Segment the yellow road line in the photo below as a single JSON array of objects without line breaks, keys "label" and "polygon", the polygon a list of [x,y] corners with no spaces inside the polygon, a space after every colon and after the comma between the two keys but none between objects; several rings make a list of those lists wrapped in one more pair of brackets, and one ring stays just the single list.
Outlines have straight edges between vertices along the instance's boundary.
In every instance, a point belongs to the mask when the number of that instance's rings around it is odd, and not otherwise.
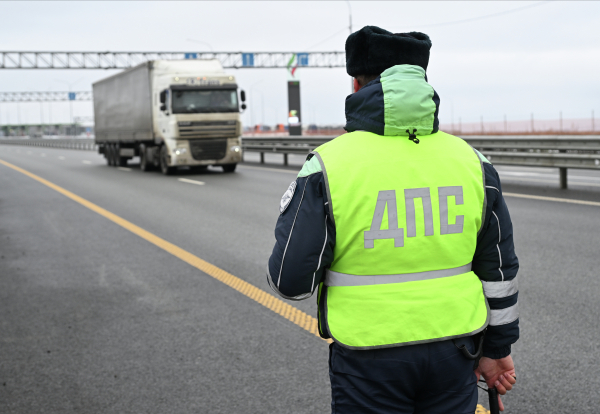
[{"label": "yellow road line", "polygon": [[245,281],[211,264],[167,241],[106,210],[65,189],[21,168],[0,159],[0,163],[41,183],[126,229],[210,276],[220,281],[251,299],[289,320],[314,335],[320,338],[318,331],[318,322],[315,318]]},{"label": "yellow road line", "polygon": [[475,414],[490,414],[490,411],[484,408],[482,405],[478,404],[476,408]]},{"label": "yellow road line", "polygon": [[504,192],[503,195],[506,196],[520,198],[534,199],[539,200],[560,202],[577,204],[597,206],[600,206],[600,202],[589,201],[583,200],[571,199],[552,197],[531,195],[515,193],[508,193]]}]

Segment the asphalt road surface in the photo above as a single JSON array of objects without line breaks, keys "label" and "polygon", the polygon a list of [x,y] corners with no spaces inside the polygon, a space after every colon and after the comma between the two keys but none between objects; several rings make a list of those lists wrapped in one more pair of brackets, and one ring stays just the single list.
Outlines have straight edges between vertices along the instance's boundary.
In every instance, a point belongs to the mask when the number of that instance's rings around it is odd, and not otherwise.
[{"label": "asphalt road surface", "polygon": [[[330,393],[327,368],[328,344],[318,337],[130,231],[22,173],[0,163],[0,413],[329,413]],[[504,191],[538,198],[506,197],[514,224],[517,253],[521,261],[520,284],[521,340],[512,348],[518,374],[518,385],[504,400],[508,413],[593,413],[600,402],[600,349],[600,272],[600,203],[600,178],[598,172],[570,171],[570,190],[558,190],[558,173],[550,169],[500,168]],[[133,162],[130,168],[111,168],[94,152],[0,145],[0,159],[30,172],[86,200],[267,292],[265,266],[274,242],[273,233],[280,197],[294,177],[302,158],[290,157],[292,167],[256,164],[251,153],[235,174],[224,174],[218,168],[199,174],[182,171],[171,177],[141,172]],[[315,297],[292,305],[315,317]],[[592,201],[588,204],[551,201],[542,197]],[[484,395],[479,402],[487,406]]]}]

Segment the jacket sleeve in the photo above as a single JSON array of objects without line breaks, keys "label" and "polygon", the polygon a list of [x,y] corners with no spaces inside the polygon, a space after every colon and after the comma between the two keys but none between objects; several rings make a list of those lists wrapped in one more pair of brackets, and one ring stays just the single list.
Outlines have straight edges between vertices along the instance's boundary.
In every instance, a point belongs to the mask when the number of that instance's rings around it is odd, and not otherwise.
[{"label": "jacket sleeve", "polygon": [[[275,236],[276,242],[268,262],[267,277],[269,284],[274,291],[284,298],[294,300],[302,300],[310,297],[323,278],[325,268],[329,266],[333,259],[333,250],[335,242],[335,229],[329,217],[327,194],[323,174],[318,167],[312,170],[303,168],[295,182],[295,188],[291,201],[280,215],[275,228]],[[313,166],[318,164],[316,157],[311,163],[309,155],[309,161]],[[283,196],[281,210],[285,206],[286,195]],[[286,194],[294,187],[294,182]]]},{"label": "jacket sleeve", "polygon": [[511,354],[511,345],[519,339],[519,326],[517,273],[520,266],[514,249],[512,224],[507,206],[502,195],[501,183],[497,171],[490,163],[484,162],[485,186],[487,203],[483,226],[478,237],[476,250],[473,262],[473,270],[482,281],[484,292],[490,307],[491,313],[490,322],[484,339],[483,352],[484,356],[496,359],[502,358]]}]

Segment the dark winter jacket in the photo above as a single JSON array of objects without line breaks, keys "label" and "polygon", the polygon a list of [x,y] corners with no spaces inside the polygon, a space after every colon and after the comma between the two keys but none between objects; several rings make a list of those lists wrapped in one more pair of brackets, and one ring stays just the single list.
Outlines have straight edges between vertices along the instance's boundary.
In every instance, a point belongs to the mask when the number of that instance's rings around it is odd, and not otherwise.
[{"label": "dark winter jacket", "polygon": [[[282,198],[279,217],[275,231],[276,242],[268,264],[268,281],[273,290],[286,299],[301,300],[310,297],[324,278],[324,271],[333,262],[336,233],[335,225],[331,219],[323,173],[319,171],[311,171],[308,161],[299,175]],[[517,301],[518,295],[517,282],[518,260],[514,250],[512,223],[502,192],[499,176],[492,165],[482,157],[487,201],[484,223],[478,238],[471,269],[481,280],[492,315],[485,338],[483,355],[493,358],[501,358],[510,354],[512,344],[516,342],[519,336]],[[408,139],[407,128],[421,139],[427,139],[427,135],[438,131],[438,115],[440,99],[427,82],[424,70],[408,65],[399,65],[384,72],[381,76],[346,98],[346,132],[361,130],[383,135],[393,135],[401,139]]]}]

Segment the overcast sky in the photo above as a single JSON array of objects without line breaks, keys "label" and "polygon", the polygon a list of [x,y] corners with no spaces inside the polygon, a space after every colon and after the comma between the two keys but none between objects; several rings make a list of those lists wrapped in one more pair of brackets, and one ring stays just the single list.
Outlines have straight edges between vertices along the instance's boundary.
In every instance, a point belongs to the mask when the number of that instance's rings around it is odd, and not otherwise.
[{"label": "overcast sky", "polygon": [[[592,110],[600,111],[600,1],[479,2],[374,2],[350,1],[354,31],[366,25],[376,25],[394,32],[421,31],[429,34],[433,43],[428,71],[429,81],[441,96],[440,116],[442,123],[478,121],[482,115],[486,121],[528,119],[533,112],[537,120],[557,118],[560,110],[565,118],[590,118]],[[89,2],[15,2],[1,1],[0,49],[7,51],[195,51],[211,49],[215,51],[343,51],[349,23],[349,4],[343,1],[325,2],[257,2],[251,1],[187,2]],[[344,69],[305,69],[299,69],[304,123],[344,124],[344,101],[350,89],[350,81]],[[286,69],[230,69],[249,96],[251,109],[243,115],[244,122],[285,123],[287,108]],[[65,91],[71,82],[73,90],[91,90],[91,83],[116,72],[96,70],[0,70],[0,91]],[[38,123],[42,114],[48,120],[50,104],[21,104],[19,108],[21,122]],[[0,107],[0,123],[17,122],[17,105],[2,103]],[[53,122],[69,120],[68,103],[53,103],[51,109]],[[75,103],[75,116],[92,116],[92,103]]]}]

